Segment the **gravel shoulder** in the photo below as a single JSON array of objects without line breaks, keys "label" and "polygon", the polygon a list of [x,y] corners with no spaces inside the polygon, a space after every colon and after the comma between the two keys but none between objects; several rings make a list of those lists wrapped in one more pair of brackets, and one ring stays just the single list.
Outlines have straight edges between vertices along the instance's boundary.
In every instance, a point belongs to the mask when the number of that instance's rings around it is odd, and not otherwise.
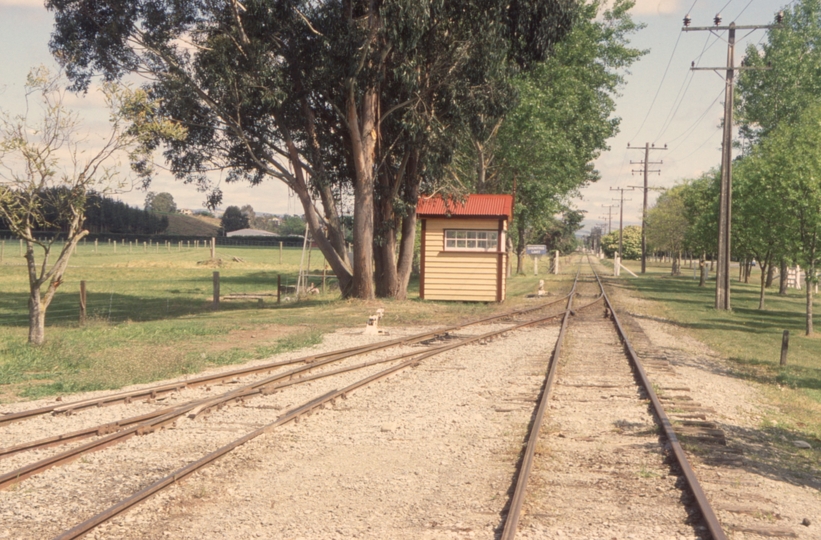
[{"label": "gravel shoulder", "polygon": [[660,394],[682,408],[680,412],[695,417],[700,415],[723,432],[726,445],[714,445],[702,440],[684,438],[686,449],[704,489],[725,529],[733,539],[778,537],[816,539],[821,537],[821,463],[805,471],[796,471],[793,460],[804,461],[814,450],[803,450],[793,445],[793,441],[772,441],[761,428],[763,419],[774,409],[757,383],[735,377],[730,362],[671,322],[643,315],[651,310],[651,303],[627,287],[612,287],[611,294],[638,352],[657,364],[657,369],[649,368],[652,382],[661,389]]}]

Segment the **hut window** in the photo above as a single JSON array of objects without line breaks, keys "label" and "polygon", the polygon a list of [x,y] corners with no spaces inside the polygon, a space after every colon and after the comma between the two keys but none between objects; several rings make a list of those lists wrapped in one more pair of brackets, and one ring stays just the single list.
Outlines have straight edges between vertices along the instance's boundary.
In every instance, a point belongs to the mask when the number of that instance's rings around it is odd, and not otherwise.
[{"label": "hut window", "polygon": [[445,230],[445,250],[452,250],[489,251],[498,251],[498,231],[484,230]]}]

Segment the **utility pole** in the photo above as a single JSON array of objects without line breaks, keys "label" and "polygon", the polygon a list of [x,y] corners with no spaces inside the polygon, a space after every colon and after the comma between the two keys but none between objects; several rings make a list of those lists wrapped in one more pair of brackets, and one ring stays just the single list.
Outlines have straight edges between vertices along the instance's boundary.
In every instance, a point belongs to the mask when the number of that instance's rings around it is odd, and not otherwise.
[{"label": "utility pole", "polygon": [[[731,310],[730,294],[731,226],[732,192],[732,137],[734,82],[735,70],[768,69],[770,67],[734,66],[734,54],[736,30],[752,30],[773,28],[773,25],[744,25],[738,26],[731,22],[729,26],[721,26],[721,15],[717,14],[714,19],[715,27],[690,27],[691,19],[688,13],[684,19],[683,31],[708,31],[715,34],[719,30],[728,30],[727,65],[722,67],[695,67],[694,61],[690,70],[707,70],[714,71],[725,70],[725,93],[721,169],[721,180],[719,202],[718,254],[717,258],[715,308],[719,310]],[[783,20],[783,12],[778,12],[775,23],[780,24]]]},{"label": "utility pole", "polygon": [[[643,189],[643,195],[642,219],[641,238],[641,273],[646,274],[646,218],[648,199],[648,191],[650,188],[648,185],[648,173],[657,171],[660,175],[661,169],[650,170],[648,165],[662,165],[664,161],[654,162],[649,162],[649,152],[652,150],[667,150],[667,146],[665,143],[664,148],[655,148],[654,144],[646,143],[644,149],[645,153],[645,157],[643,161],[634,162],[631,159],[630,164],[641,164],[642,168],[638,170],[633,170],[632,173],[643,173],[644,182],[643,187],[637,186],[629,186],[635,189]],[[631,147],[628,142],[628,149],[635,149],[640,150],[640,147]]]},{"label": "utility pole", "polygon": [[608,208],[608,233],[609,235],[612,231],[612,208],[617,207],[619,206],[617,205],[602,205],[603,207]]},{"label": "utility pole", "polygon": [[[620,199],[612,199],[615,200],[620,200],[619,236],[619,245],[618,250],[619,260],[623,259],[622,258],[623,232],[623,208],[625,199],[624,198],[624,191],[631,191],[634,189],[630,187],[626,188],[615,188],[611,187],[610,190],[613,191],[620,191]],[[627,199],[628,202],[632,199]]]}]

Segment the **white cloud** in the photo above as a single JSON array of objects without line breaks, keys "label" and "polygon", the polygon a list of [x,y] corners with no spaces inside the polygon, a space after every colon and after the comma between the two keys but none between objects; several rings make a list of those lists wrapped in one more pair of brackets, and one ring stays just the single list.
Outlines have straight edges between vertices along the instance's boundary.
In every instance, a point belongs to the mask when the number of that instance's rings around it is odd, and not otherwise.
[{"label": "white cloud", "polygon": [[636,0],[636,4],[630,12],[635,15],[664,15],[679,14],[684,7],[679,4],[681,4],[680,0]]}]

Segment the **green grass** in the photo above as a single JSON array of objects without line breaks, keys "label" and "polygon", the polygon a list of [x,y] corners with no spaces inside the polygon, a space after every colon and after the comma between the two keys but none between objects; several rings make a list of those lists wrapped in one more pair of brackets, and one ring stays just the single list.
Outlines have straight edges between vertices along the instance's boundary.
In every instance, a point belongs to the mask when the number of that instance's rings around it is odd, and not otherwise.
[{"label": "green grass", "polygon": [[[794,430],[802,436],[821,442],[821,332],[811,337],[805,337],[805,291],[790,290],[786,296],[777,295],[777,285],[767,290],[764,310],[757,310],[760,273],[754,271],[749,284],[739,283],[735,274],[732,284],[732,312],[714,310],[715,280],[709,280],[705,287],[698,287],[698,280],[693,278],[693,271],[686,265],[682,270],[683,276],[673,277],[669,276],[669,264],[651,264],[647,274],[636,279],[628,276],[624,282],[660,307],[655,315],[663,316],[731,361],[736,376],[761,383],[764,390],[777,406],[779,413],[764,422],[773,420]],[[790,330],[790,345],[787,366],[779,366],[782,335],[783,330]],[[627,261],[625,265],[638,274],[640,267],[638,261]],[[820,315],[815,317],[814,325],[821,324]],[[818,314],[818,301],[814,310]]]},{"label": "green grass", "polygon": [[[284,248],[280,264],[279,247],[217,247],[217,257],[223,261],[218,267],[209,261],[209,250],[160,246],[131,248],[104,243],[79,245],[46,318],[46,345],[39,347],[27,346],[27,277],[16,243],[7,241],[0,267],[0,402],[82,391],[112,389],[201,371],[211,366],[234,364],[319,343],[323,334],[344,327],[361,328],[379,306],[386,309],[382,327],[444,324],[528,305],[525,295],[535,292],[539,279],[546,279],[546,290],[567,290],[573,269],[560,276],[517,276],[508,281],[508,302],[497,304],[419,301],[417,279],[411,279],[408,301],[376,300],[367,302],[341,299],[337,290],[329,288],[327,293],[288,303],[222,302],[218,312],[211,309],[213,271],[220,271],[221,294],[275,292],[277,275],[281,276],[283,285],[295,285],[302,253],[300,248]],[[83,327],[78,324],[79,285],[86,280],[89,318]],[[314,249],[311,254],[311,274],[321,274],[325,259]],[[314,277],[310,280],[319,286],[322,278]]]}]

